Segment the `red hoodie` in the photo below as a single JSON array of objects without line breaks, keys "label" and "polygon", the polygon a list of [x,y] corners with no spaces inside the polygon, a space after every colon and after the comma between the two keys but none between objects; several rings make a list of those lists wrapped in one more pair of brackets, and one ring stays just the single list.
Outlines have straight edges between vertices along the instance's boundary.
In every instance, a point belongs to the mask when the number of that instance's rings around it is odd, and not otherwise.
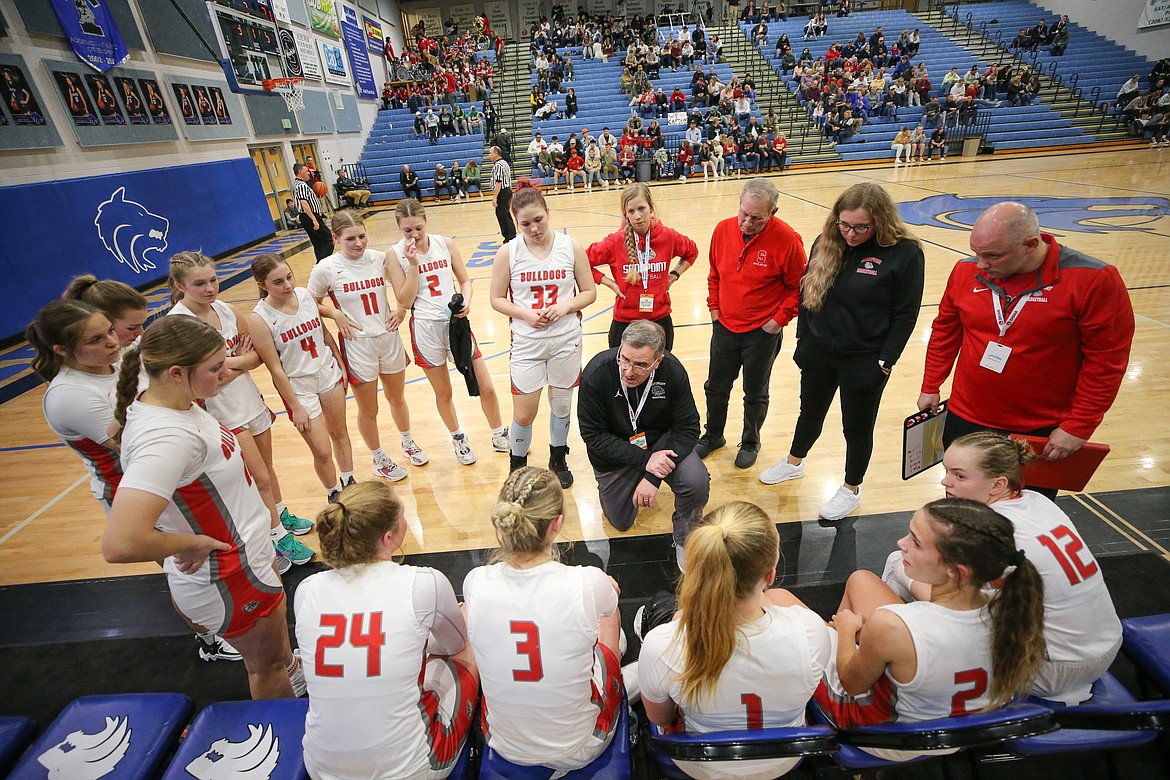
[{"label": "red hoodie", "polygon": [[[631,268],[637,269],[637,263],[629,260],[624,229],[618,230],[588,248],[587,252],[595,283],[600,282],[602,275],[598,268],[608,267],[611,275],[625,295],[624,299],[615,297],[613,319],[619,322],[632,322],[638,319],[660,320],[671,313],[670,297],[667,289],[672,260],[676,258],[693,265],[698,255],[697,246],[693,240],[660,223],[655,223],[648,234],[651,253],[647,283],[644,287],[640,279],[630,286],[625,279]],[[654,295],[654,309],[649,312],[640,311],[640,296],[647,292]],[[635,235],[636,247],[645,250],[645,240]]]},{"label": "red hoodie", "polygon": [[719,313],[719,320],[725,328],[736,333],[744,333],[761,327],[770,319],[784,326],[797,315],[799,304],[800,281],[808,261],[800,235],[786,223],[773,216],[762,231],[745,243],[736,216],[718,223],[712,235],[709,255],[708,308]]}]

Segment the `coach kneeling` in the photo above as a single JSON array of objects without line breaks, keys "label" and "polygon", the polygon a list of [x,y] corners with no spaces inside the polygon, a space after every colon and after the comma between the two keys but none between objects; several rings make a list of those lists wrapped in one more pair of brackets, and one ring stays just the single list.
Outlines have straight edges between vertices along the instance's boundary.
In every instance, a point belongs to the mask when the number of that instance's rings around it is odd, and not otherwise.
[{"label": "coach kneeling", "polygon": [[619,346],[596,355],[587,365],[580,382],[578,415],[581,433],[598,482],[601,504],[606,517],[615,528],[624,531],[632,526],[640,508],[655,508],[657,492],[664,480],[674,492],[673,538],[680,551],[691,526],[699,520],[709,497],[710,476],[701,459],[693,451],[699,435],[699,416],[687,373],[678,359],[666,352],[663,328],[648,320],[637,320],[626,328]]}]

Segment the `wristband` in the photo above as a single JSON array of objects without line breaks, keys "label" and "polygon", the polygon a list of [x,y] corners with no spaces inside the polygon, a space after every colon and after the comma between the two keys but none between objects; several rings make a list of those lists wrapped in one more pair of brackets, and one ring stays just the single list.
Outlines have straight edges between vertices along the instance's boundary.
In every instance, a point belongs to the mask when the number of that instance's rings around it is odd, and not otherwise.
[{"label": "wristband", "polygon": [[672,269],[668,274],[673,276],[677,279],[681,279],[681,274],[675,270]]}]

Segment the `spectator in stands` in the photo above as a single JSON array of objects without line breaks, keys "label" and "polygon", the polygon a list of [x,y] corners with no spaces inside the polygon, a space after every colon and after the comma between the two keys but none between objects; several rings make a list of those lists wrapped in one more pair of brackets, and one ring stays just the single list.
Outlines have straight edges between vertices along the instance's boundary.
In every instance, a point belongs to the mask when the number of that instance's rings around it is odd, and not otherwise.
[{"label": "spectator in stands", "polygon": [[910,136],[910,148],[907,154],[907,162],[910,162],[912,157],[913,161],[920,162],[925,159],[926,153],[927,138],[923,124],[918,124]]},{"label": "spectator in stands", "polygon": [[752,30],[752,37],[757,47],[761,47],[765,46],[768,38],[768,28],[765,21],[761,19]]},{"label": "spectator in stands", "polygon": [[413,125],[414,134],[416,140],[421,139],[426,133],[426,125],[421,111],[416,111],[414,116]]},{"label": "spectator in stands", "polygon": [[932,132],[927,149],[927,163],[931,162],[932,153],[937,150],[940,156],[940,162],[946,162],[947,140],[947,133],[945,123],[940,125]]},{"label": "spectator in stands", "polygon": [[1021,102],[1024,91],[1024,85],[1019,75],[1015,75],[1011,80],[1007,86],[1006,93],[1007,100],[1011,106],[1016,106]]},{"label": "spectator in stands", "polygon": [[839,0],[836,17],[843,18],[848,17],[852,10],[852,4],[851,0]]},{"label": "spectator in stands", "polygon": [[482,197],[481,174],[479,163],[472,157],[463,169],[464,192],[469,193],[473,187]]},{"label": "spectator in stands", "polygon": [[911,134],[907,127],[902,126],[892,142],[891,147],[895,153],[894,163],[896,167],[899,163],[903,154],[905,154],[906,162],[910,163],[911,141]]},{"label": "spectator in stands", "polygon": [[575,118],[578,111],[578,99],[573,88],[569,88],[568,93],[565,99],[565,117],[571,119]]},{"label": "spectator in stands", "polygon": [[689,140],[684,140],[678,152],[677,167],[679,175],[679,181],[686,181],[693,170],[695,157],[695,148]]},{"label": "spectator in stands", "polygon": [[776,132],[772,141],[772,162],[778,168],[780,173],[783,173],[787,167],[788,157],[786,149],[788,144],[785,134],[780,131]]},{"label": "spectator in stands", "polygon": [[423,118],[429,140],[430,145],[437,145],[437,139],[439,135],[439,118],[434,112],[433,108],[428,107]]},{"label": "spectator in stands", "polygon": [[300,212],[296,207],[293,199],[286,199],[283,214],[285,229],[292,230],[300,229]]},{"label": "spectator in stands", "polygon": [[443,137],[453,137],[457,134],[453,116],[447,106],[442,106],[438,119],[438,132]]},{"label": "spectator in stands", "polygon": [[1117,103],[1120,107],[1124,107],[1140,94],[1141,87],[1139,74],[1134,74],[1131,78],[1124,83],[1117,93]]},{"label": "spectator in stands", "polygon": [[585,161],[581,150],[575,145],[570,147],[567,161],[568,183],[568,189],[573,192],[576,179],[581,178],[583,190],[587,182],[587,176],[585,170]]},{"label": "spectator in stands", "polygon": [[368,182],[347,176],[345,169],[341,168],[338,172],[335,188],[338,194],[349,201],[355,207],[367,206],[371,193],[368,187]]},{"label": "spectator in stands", "polygon": [[[548,150],[548,145],[543,139],[541,133],[537,132],[525,151],[531,156],[531,167],[534,172],[539,169],[539,156],[541,152]],[[541,172],[547,175],[547,171],[542,169]]]},{"label": "spectator in stands", "polygon": [[451,201],[457,200],[457,192],[450,180],[449,174],[442,163],[437,163],[434,172],[434,193],[437,200],[441,200],[440,192],[443,192],[450,196]]},{"label": "spectator in stands", "polygon": [[624,94],[630,94],[633,87],[633,74],[628,66],[624,69],[620,78],[621,92]]},{"label": "spectator in stands", "polygon": [[463,168],[458,160],[454,161],[450,170],[450,181],[456,192],[456,200],[467,198],[466,184],[463,175]]},{"label": "spectator in stands", "polygon": [[635,178],[635,150],[636,144],[623,144],[618,155],[619,175],[620,183],[625,184],[632,183]]},{"label": "spectator in stands", "polygon": [[1167,134],[1170,129],[1170,113],[1162,112],[1153,114],[1149,120],[1144,124],[1144,130],[1151,133],[1150,147],[1163,146],[1170,146],[1170,139],[1167,138]]},{"label": "spectator in stands", "polygon": [[552,144],[549,148],[554,187],[554,192],[558,191],[558,183],[563,180],[568,184],[568,154],[564,148],[558,144]]},{"label": "spectator in stands", "polygon": [[595,181],[604,187],[608,188],[608,182],[602,176],[602,154],[595,139],[591,138],[588,143],[584,155],[585,190],[592,190],[592,186]]},{"label": "spectator in stands", "polygon": [[602,161],[601,174],[603,185],[607,187],[611,181],[620,179],[620,175],[617,163],[617,148],[615,145],[607,144],[601,148],[601,159]]},{"label": "spectator in stands", "polygon": [[400,184],[403,190],[403,197],[408,198],[412,197],[420,201],[422,200],[422,193],[417,174],[412,170],[408,164],[404,164],[400,173]]}]

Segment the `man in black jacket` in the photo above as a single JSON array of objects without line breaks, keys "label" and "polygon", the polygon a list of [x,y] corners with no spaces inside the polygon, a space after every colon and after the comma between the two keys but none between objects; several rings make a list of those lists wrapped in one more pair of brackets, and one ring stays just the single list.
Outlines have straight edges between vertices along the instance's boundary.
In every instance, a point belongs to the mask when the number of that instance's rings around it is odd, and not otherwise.
[{"label": "man in black jacket", "polygon": [[700,520],[709,496],[710,475],[701,459],[693,452],[700,430],[700,419],[687,372],[677,358],[665,352],[665,335],[659,324],[640,319],[628,325],[619,347],[600,353],[590,361],[581,377],[578,408],[580,430],[598,483],[600,500],[605,516],[615,528],[624,531],[632,526],[640,509],[654,509],[661,484],[664,480],[674,492],[673,536],[681,569],[683,544],[691,528]]}]

